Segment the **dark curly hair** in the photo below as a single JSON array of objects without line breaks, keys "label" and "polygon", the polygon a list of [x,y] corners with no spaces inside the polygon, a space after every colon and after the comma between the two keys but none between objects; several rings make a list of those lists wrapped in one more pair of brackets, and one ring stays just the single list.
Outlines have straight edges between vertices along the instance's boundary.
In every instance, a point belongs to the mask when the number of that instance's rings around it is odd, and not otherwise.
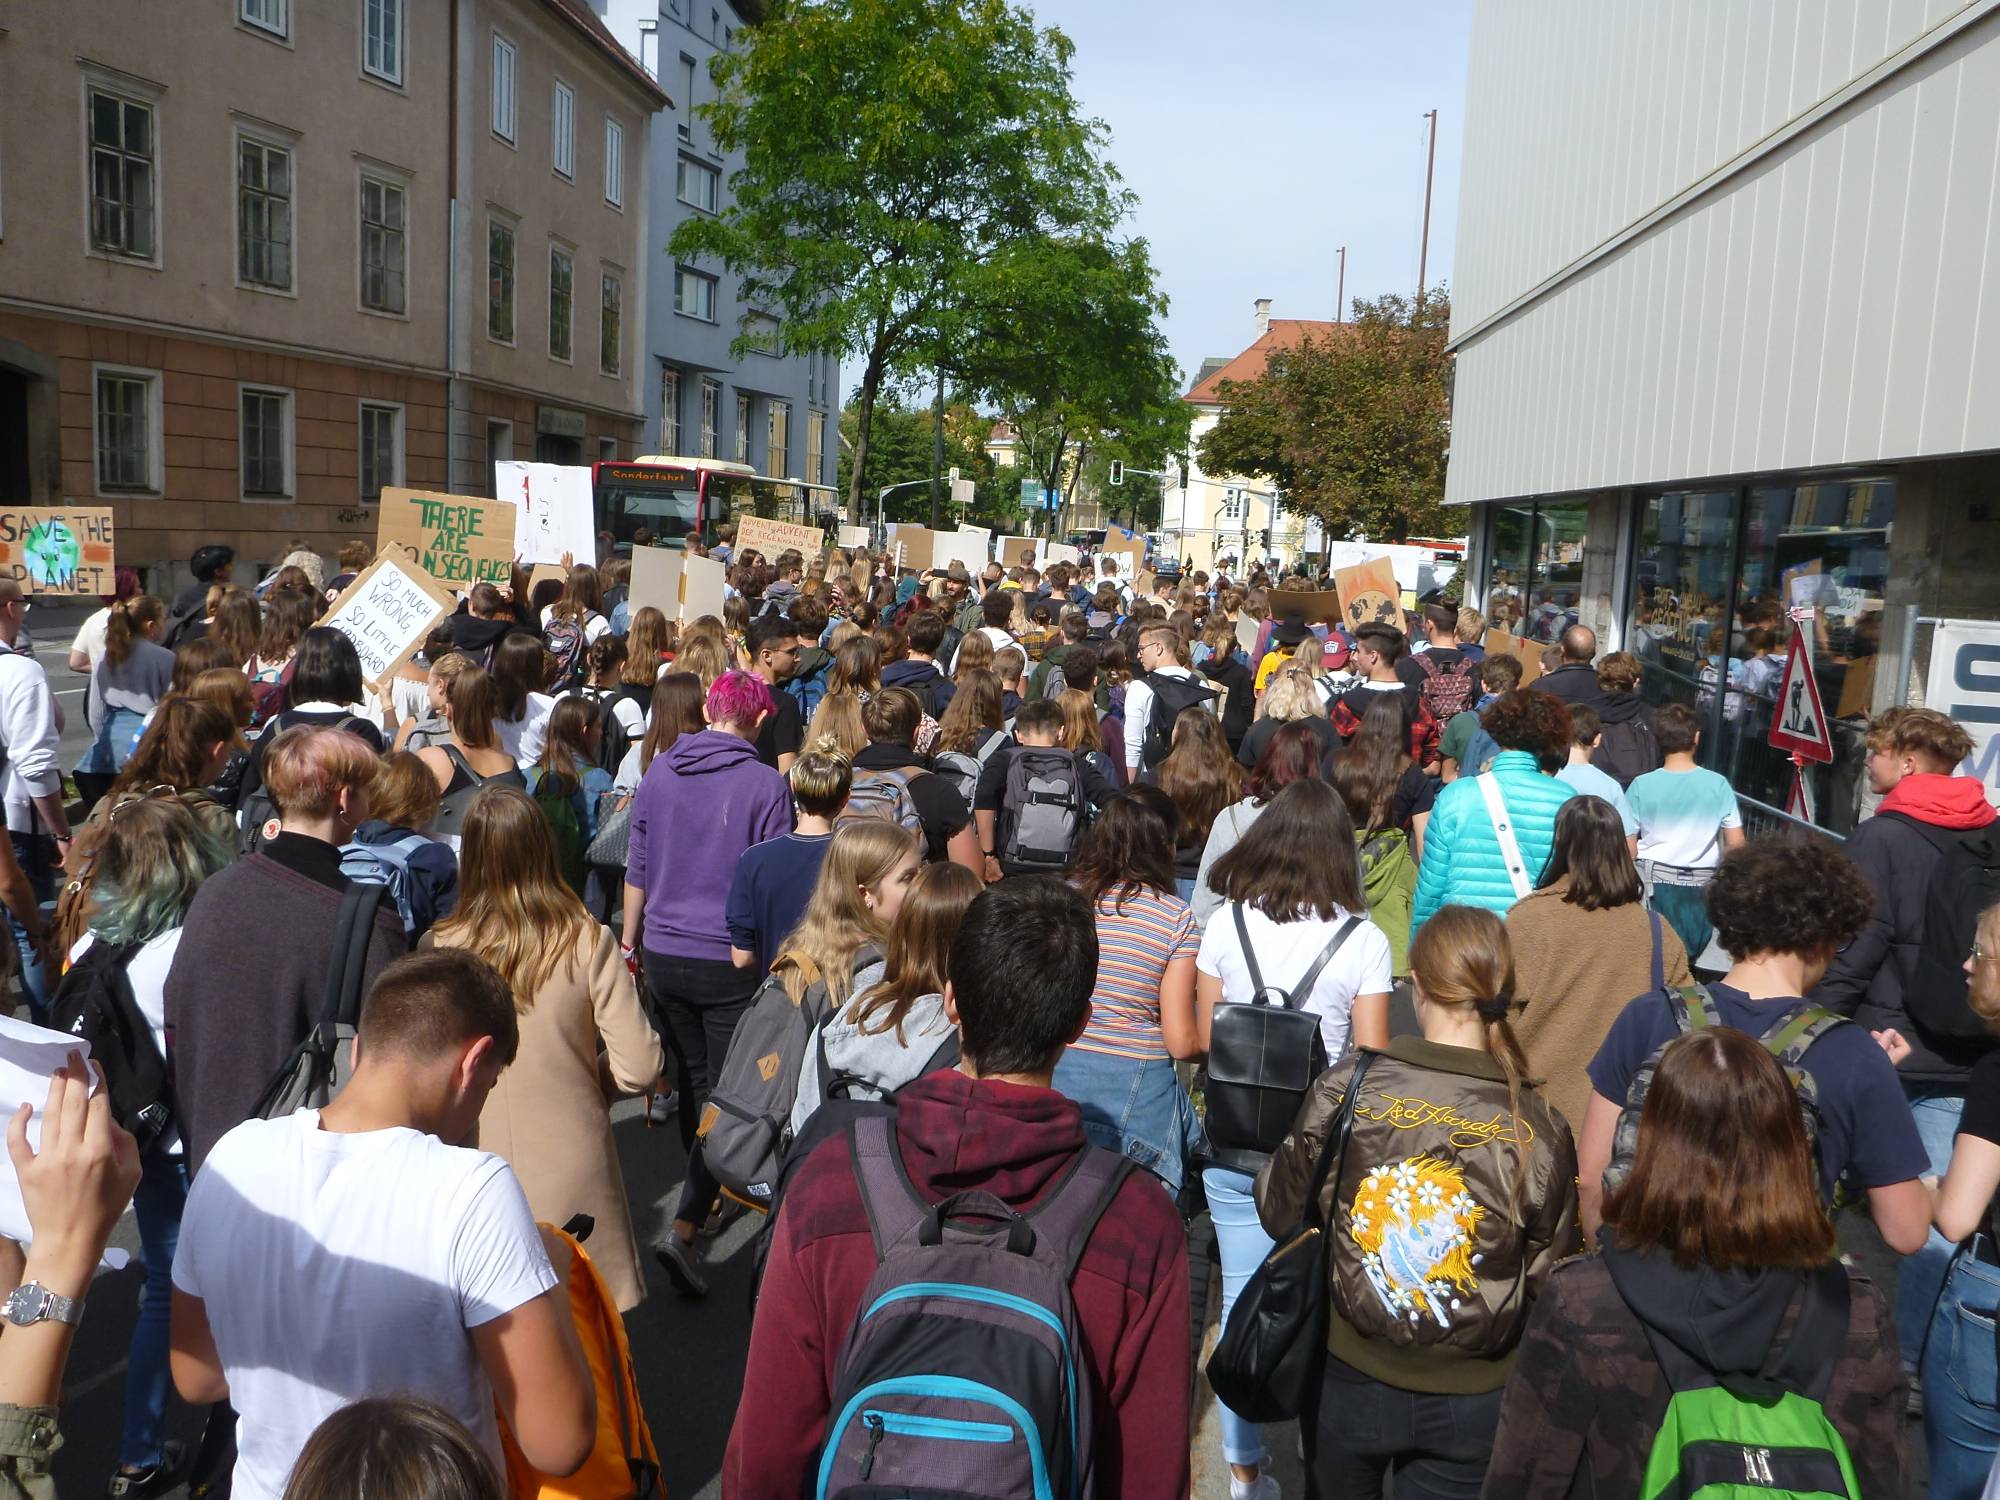
[{"label": "dark curly hair", "polygon": [[1848,855],[1822,845],[1768,838],[1749,841],[1724,855],[1706,891],[1707,907],[1721,945],[1735,960],[1759,953],[1782,953],[1829,957],[1861,932],[1876,904],[1872,889]]},{"label": "dark curly hair", "polygon": [[1530,689],[1518,689],[1500,695],[1481,713],[1481,724],[1502,750],[1527,750],[1541,759],[1553,757],[1559,765],[1566,760],[1572,735],[1568,706],[1552,695]]}]

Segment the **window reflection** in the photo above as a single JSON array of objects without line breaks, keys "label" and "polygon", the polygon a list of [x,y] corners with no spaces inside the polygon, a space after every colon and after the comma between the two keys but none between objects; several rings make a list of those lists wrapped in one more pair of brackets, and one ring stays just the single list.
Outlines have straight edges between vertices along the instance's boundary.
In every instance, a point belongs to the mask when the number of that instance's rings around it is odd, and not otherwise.
[{"label": "window reflection", "polygon": [[1655,705],[1676,702],[1695,707],[1706,719],[1713,700],[1715,670],[1710,657],[1721,648],[1721,624],[1727,614],[1731,589],[1737,494],[1733,491],[1673,493],[1649,498],[1641,508],[1632,615],[1625,639],[1644,667],[1640,692]]}]

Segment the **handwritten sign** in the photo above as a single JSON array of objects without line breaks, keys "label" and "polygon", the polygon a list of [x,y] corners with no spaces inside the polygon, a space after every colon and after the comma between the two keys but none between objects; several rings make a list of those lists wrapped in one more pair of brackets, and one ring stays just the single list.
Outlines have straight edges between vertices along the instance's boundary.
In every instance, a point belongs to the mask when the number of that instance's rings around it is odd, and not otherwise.
[{"label": "handwritten sign", "polygon": [[463,587],[480,582],[506,585],[514,552],[518,506],[487,498],[386,487],[379,507],[378,548],[392,545],[413,564],[441,582]]},{"label": "handwritten sign", "polygon": [[1269,605],[1273,618],[1299,618],[1310,623],[1326,623],[1343,621],[1344,615],[1339,594],[1335,591],[1319,591],[1275,589],[1269,592]]},{"label": "handwritten sign", "polygon": [[1341,607],[1341,618],[1351,633],[1364,624],[1388,624],[1399,630],[1407,629],[1392,561],[1385,556],[1335,570],[1334,580]]},{"label": "handwritten sign", "polygon": [[110,509],[64,509],[0,508],[0,576],[13,577],[26,595],[109,595],[115,592],[114,529]]},{"label": "handwritten sign", "polygon": [[1099,558],[1116,557],[1119,563],[1118,573],[1120,577],[1128,580],[1135,575],[1143,564],[1146,547],[1144,534],[1135,533],[1128,538],[1114,529],[1107,532],[1105,542],[1099,550]]},{"label": "handwritten sign", "polygon": [[817,554],[825,545],[824,533],[816,527],[767,519],[755,516],[739,516],[736,521],[736,550],[755,549],[769,561],[773,561],[786,550],[795,550],[806,556]]},{"label": "handwritten sign", "polygon": [[428,574],[412,565],[393,547],[386,547],[334,603],[321,623],[347,635],[357,650],[364,680],[380,688],[421,645],[430,629],[454,608],[454,601]]},{"label": "handwritten sign", "polygon": [[560,563],[566,552],[576,562],[592,562],[597,554],[591,470],[587,467],[513,461],[495,463],[496,499],[519,507],[514,534],[516,555],[528,563]]}]

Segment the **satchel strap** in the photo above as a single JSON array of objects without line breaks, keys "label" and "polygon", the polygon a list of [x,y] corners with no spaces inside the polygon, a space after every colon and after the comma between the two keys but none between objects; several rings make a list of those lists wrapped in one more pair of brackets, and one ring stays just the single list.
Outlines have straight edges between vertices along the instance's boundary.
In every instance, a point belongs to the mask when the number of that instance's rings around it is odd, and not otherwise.
[{"label": "satchel strap", "polygon": [[1357,1101],[1374,1054],[1364,1049],[1356,1053],[1356,1061],[1341,1102],[1322,1147],[1305,1205],[1303,1227],[1325,1229],[1320,1205],[1326,1182],[1335,1160],[1343,1161],[1348,1140],[1351,1136]]},{"label": "satchel strap", "polygon": [[[1321,974],[1350,935],[1361,923],[1359,916],[1350,916],[1336,931],[1299,980],[1288,991],[1281,991],[1285,1010],[1301,1010]],[[1251,942],[1242,903],[1231,903],[1231,912],[1253,989],[1253,1004],[1266,988]]]}]

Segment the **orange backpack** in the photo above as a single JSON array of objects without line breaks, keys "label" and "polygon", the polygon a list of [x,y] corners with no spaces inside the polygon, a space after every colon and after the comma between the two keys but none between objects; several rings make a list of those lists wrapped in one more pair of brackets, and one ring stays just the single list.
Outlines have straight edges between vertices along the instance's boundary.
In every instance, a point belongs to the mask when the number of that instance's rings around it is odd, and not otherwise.
[{"label": "orange backpack", "polygon": [[622,1318],[611,1293],[591,1258],[567,1230],[556,1230],[569,1244],[574,1258],[569,1280],[571,1310],[596,1392],[597,1436],[591,1455],[574,1474],[559,1479],[545,1475],[530,1466],[501,1415],[500,1428],[511,1500],[646,1500],[663,1495],[658,1454],[641,1407],[633,1361]]}]

